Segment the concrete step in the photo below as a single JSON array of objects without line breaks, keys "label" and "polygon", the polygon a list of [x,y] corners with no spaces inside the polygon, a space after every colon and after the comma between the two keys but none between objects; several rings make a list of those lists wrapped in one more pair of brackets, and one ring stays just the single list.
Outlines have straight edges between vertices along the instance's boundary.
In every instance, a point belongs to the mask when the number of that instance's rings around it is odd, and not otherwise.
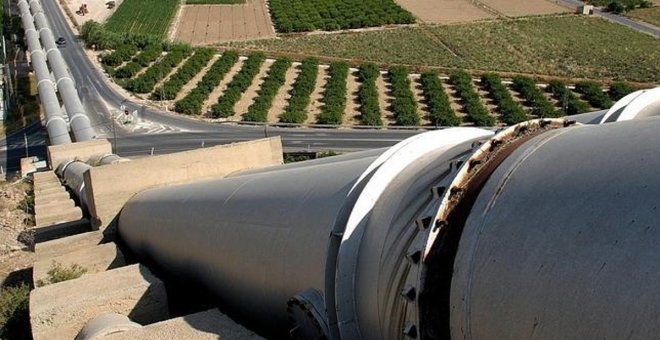
[{"label": "concrete step", "polygon": [[54,193],[62,192],[66,192],[66,187],[59,185],[60,186],[49,187],[39,188],[35,187],[34,190],[35,195],[48,195]]},{"label": "concrete step", "polygon": [[47,180],[55,178],[56,179],[58,178],[54,171],[45,171],[43,172],[37,172],[32,174],[33,176],[34,181],[38,181]]},{"label": "concrete step", "polygon": [[92,230],[89,220],[83,218],[81,219],[64,223],[59,223],[46,226],[33,228],[34,234],[34,239],[35,243],[45,242],[61,238],[88,232]]},{"label": "concrete step", "polygon": [[56,179],[54,180],[50,180],[46,182],[35,182],[34,185],[35,191],[40,191],[44,189],[62,187],[62,183],[58,180]]},{"label": "concrete step", "polygon": [[103,338],[109,340],[131,340],[135,339],[148,340],[173,339],[192,339],[196,340],[207,339],[264,339],[251,331],[236,323],[228,317],[216,309],[210,310],[164,321],[156,323],[140,328],[112,334]]},{"label": "concrete step", "polygon": [[61,191],[60,192],[48,193],[47,194],[41,193],[35,193],[35,198],[34,196],[35,204],[36,205],[41,205],[51,203],[56,201],[72,199],[68,191]]},{"label": "concrete step", "polygon": [[35,204],[34,211],[36,215],[42,214],[46,215],[53,211],[60,210],[64,210],[69,209],[75,207],[75,202],[71,199],[66,199],[62,200],[56,200],[43,203],[39,205]]},{"label": "concrete step", "polygon": [[40,214],[35,215],[35,223],[37,228],[38,228],[55,224],[65,223],[75,221],[82,219],[83,215],[82,210],[78,207],[74,207],[60,211],[51,211],[47,214],[42,215]]},{"label": "concrete step", "polygon": [[98,231],[89,231],[81,234],[35,244],[35,251],[36,261],[41,261],[49,259],[88,248],[95,248],[104,242],[104,236],[102,232]]},{"label": "concrete step", "polygon": [[33,282],[37,287],[39,280],[48,283],[49,277],[48,271],[59,265],[63,269],[69,269],[74,265],[78,266],[85,271],[83,275],[89,275],[120,267],[126,264],[124,256],[115,243],[107,243],[97,246],[80,249],[64,254],[46,259],[36,261],[33,266]]},{"label": "concrete step", "polygon": [[149,324],[167,319],[168,313],[167,296],[163,282],[157,278],[144,266],[137,264],[86,276],[76,279],[36,288],[30,294],[29,310],[33,338],[37,340],[48,339],[73,339],[88,321],[101,314],[108,313],[116,313],[127,315],[133,320],[141,324]]}]

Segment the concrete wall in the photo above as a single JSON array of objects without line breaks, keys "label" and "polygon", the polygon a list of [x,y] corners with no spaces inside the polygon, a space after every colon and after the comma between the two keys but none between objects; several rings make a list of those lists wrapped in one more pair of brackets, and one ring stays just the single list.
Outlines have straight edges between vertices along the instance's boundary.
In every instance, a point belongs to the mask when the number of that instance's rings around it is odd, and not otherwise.
[{"label": "concrete wall", "polygon": [[270,138],[213,147],[166,155],[150,157],[127,162],[92,168],[85,173],[85,185],[87,192],[89,211],[92,218],[93,228],[106,228],[116,216],[129,198],[141,191],[150,188],[220,177],[236,172],[276,165],[283,163],[281,141],[279,137]]},{"label": "concrete wall", "polygon": [[87,141],[74,143],[70,144],[52,145],[48,147],[48,160],[51,169],[55,169],[62,161],[72,159],[86,160],[92,156],[102,154],[107,154],[112,153],[112,148],[110,143],[105,139],[96,139]]}]

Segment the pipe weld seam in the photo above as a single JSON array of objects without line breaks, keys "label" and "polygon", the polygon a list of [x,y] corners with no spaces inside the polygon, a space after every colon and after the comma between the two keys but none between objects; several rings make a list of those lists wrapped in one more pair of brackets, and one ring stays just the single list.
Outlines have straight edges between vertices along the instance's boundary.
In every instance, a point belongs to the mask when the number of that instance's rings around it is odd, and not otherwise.
[{"label": "pipe weld seam", "polygon": [[53,116],[48,118],[46,123],[46,127],[48,127],[49,124],[54,121],[61,121],[65,124],[66,124],[66,120],[63,117],[59,116]]},{"label": "pipe weld seam", "polygon": [[77,113],[72,116],[71,116],[69,120],[72,125],[73,121],[79,118],[85,118],[89,123],[90,121],[89,117],[87,117],[87,115],[83,113]]}]

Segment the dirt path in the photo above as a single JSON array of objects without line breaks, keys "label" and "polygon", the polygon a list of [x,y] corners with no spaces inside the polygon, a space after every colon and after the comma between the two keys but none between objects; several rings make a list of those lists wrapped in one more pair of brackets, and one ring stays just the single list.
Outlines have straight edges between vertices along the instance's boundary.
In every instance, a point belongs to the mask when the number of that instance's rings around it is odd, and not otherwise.
[{"label": "dirt path", "polygon": [[347,80],[347,102],[345,110],[344,120],[344,124],[359,124],[360,109],[360,105],[358,99],[358,91],[360,84],[357,74],[357,69],[350,68]]},{"label": "dirt path", "polygon": [[378,90],[378,94],[379,106],[381,113],[381,117],[383,122],[383,126],[394,125],[396,121],[395,120],[392,112],[390,107],[393,99],[390,95],[389,83],[385,80],[386,74],[381,72],[379,76],[376,81],[376,86]]},{"label": "dirt path", "polygon": [[421,119],[420,124],[423,126],[432,125],[428,117],[428,107],[424,100],[421,81],[421,76],[417,74],[410,74],[409,77],[411,84],[411,89],[415,98],[417,102],[417,112]]},{"label": "dirt path", "polygon": [[273,123],[279,121],[279,116],[283,113],[286,106],[289,98],[291,97],[290,92],[292,90],[293,84],[299,73],[298,67],[301,63],[294,62],[287,71],[285,75],[285,82],[283,86],[281,86],[274,98],[273,103],[268,113],[267,121]]},{"label": "dirt path", "polygon": [[239,100],[234,107],[235,111],[235,115],[229,118],[228,120],[235,121],[241,120],[242,115],[247,112],[249,107],[257,96],[257,92],[263,83],[268,71],[274,62],[274,60],[267,60],[263,62],[258,73],[255,77],[252,83],[243,94]]},{"label": "dirt path", "polygon": [[233,66],[221,81],[219,85],[212,91],[203,106],[202,111],[202,115],[206,114],[212,105],[216,103],[226,88],[228,84],[234,76],[241,68],[244,62],[244,59],[239,59]]},{"label": "dirt path", "polygon": [[183,98],[191,91],[195,88],[197,84],[204,76],[213,64],[220,58],[219,54],[214,55],[206,66],[200,70],[200,72],[191,79],[187,84],[183,86],[181,90],[177,95],[174,100],[175,102]]},{"label": "dirt path", "polygon": [[307,109],[308,114],[306,119],[305,124],[311,124],[316,123],[317,116],[321,111],[323,94],[324,88],[329,78],[327,71],[330,66],[324,65],[319,65],[318,72],[316,80],[315,87],[310,97],[310,103]]}]

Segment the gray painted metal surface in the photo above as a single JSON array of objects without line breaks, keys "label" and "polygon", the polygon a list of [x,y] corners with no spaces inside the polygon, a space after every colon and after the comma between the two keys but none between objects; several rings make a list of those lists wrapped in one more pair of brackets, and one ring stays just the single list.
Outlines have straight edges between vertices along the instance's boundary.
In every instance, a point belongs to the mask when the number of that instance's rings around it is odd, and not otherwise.
[{"label": "gray painted metal surface", "polygon": [[48,63],[53,71],[57,87],[68,116],[72,131],[76,141],[84,141],[92,139],[95,135],[95,131],[91,126],[90,120],[84,109],[68,69],[67,65],[60,52],[55,42],[55,39],[45,16],[43,12],[43,8],[38,0],[30,0],[29,5],[31,10],[43,45],[48,59]]},{"label": "gray painted metal surface", "polygon": [[496,169],[480,193],[465,226],[456,257],[451,288],[451,337],[457,339],[652,339],[660,334],[660,155],[660,120],[656,118],[595,126],[586,126],[548,132],[522,145]]},{"label": "gray painted metal surface", "polygon": [[83,211],[87,211],[87,192],[84,183],[84,173],[92,167],[92,166],[84,162],[76,160],[71,160],[69,161],[64,161],[58,165],[55,171],[58,176],[63,179],[64,184],[71,189],[78,199],[83,210]]},{"label": "gray painted metal surface", "polygon": [[37,83],[38,93],[46,118],[46,126],[51,144],[55,145],[71,143],[67,123],[63,116],[52,79],[46,63],[46,55],[42,49],[29,7],[26,1],[22,0],[18,4],[21,14],[22,23],[25,31],[27,44],[29,49],[33,68],[35,73]]}]

